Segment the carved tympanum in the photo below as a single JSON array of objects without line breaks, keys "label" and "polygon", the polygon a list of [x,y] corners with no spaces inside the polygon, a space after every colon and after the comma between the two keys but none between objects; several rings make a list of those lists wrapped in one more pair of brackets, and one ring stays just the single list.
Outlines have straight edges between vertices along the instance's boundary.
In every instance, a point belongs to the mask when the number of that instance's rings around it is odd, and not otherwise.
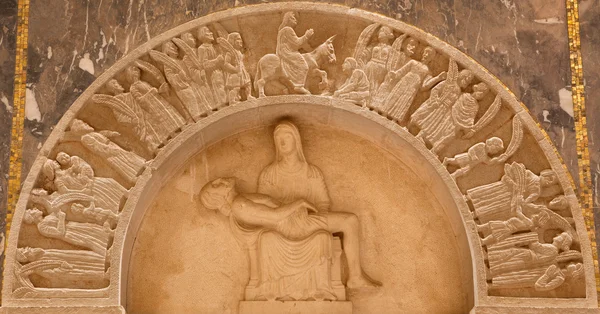
[{"label": "carved tympanum", "polygon": [[[370,18],[343,26],[350,30],[334,43],[335,32],[315,24],[301,33],[296,12],[284,12],[276,37],[256,39],[260,30],[245,29],[236,23],[199,22],[183,29],[173,37],[152,40],[147,50],[123,62],[112,77],[105,77],[80,109],[68,118],[57,141],[61,146],[48,151],[34,183],[26,189],[26,202],[18,209],[30,231],[37,230],[39,240],[15,244],[9,268],[14,276],[8,296],[15,298],[106,298],[109,287],[119,284],[108,279],[110,251],[124,203],[132,187],[142,189],[138,182],[142,172],[150,178],[154,160],[163,154],[163,146],[184,145],[174,139],[186,133],[186,129],[214,122],[241,108],[258,106],[275,95],[296,94],[321,105],[325,96],[328,101],[378,123],[416,138],[413,144],[449,171],[441,174],[449,191],[461,190],[473,213],[462,218],[473,227],[471,252],[486,271],[478,274],[488,284],[476,285],[478,298],[492,296],[549,297],[566,285],[584,285],[589,252],[582,249],[580,215],[566,199],[573,195],[562,172],[557,173],[556,157],[541,158],[540,165],[533,169],[550,168],[535,175],[527,159],[531,144],[545,143],[531,118],[518,112],[516,102],[461,54],[405,25]],[[363,275],[359,254],[359,221],[356,215],[338,211],[330,199],[322,171],[305,159],[298,129],[290,122],[280,122],[274,130],[275,160],[260,172],[257,195],[237,192],[234,179],[213,179],[201,191],[202,204],[229,217],[232,231],[249,255],[251,269],[245,300],[347,300],[345,289],[375,285]],[[512,138],[492,128],[512,122]],[[342,253],[348,263],[348,281],[342,279]],[[94,117],[94,111],[112,115],[107,123]],[[336,65],[336,47],[346,59]],[[319,47],[312,49],[316,35],[323,35]],[[561,297],[581,296],[562,291]],[[257,41],[270,49],[256,49]],[[275,52],[256,56],[253,51]],[[503,177],[495,176],[504,164]],[[470,175],[479,186],[469,185]],[[80,158],[82,149],[91,157]]]}]

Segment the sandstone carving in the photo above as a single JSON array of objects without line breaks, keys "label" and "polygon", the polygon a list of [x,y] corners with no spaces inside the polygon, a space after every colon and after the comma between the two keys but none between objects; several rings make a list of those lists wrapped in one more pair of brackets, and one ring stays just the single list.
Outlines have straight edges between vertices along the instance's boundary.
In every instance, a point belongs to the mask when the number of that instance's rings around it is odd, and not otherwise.
[{"label": "sandstone carving", "polygon": [[68,288],[81,283],[83,281],[89,281],[98,282],[104,285],[107,283],[106,261],[104,256],[95,252],[83,250],[71,250],[47,249],[26,247],[17,249],[17,260],[21,265],[26,265],[30,263],[56,263],[54,268],[38,268],[36,271],[37,274],[51,281],[54,288]]},{"label": "sandstone carving", "polygon": [[[501,138],[495,137],[489,138],[484,142],[480,142],[470,147],[466,153],[462,153],[457,155],[452,158],[444,158],[443,163],[444,166],[456,166],[459,168],[450,175],[455,179],[467,173],[479,164],[495,164],[504,162],[515,153],[521,142],[523,137],[523,133],[520,118],[513,118],[513,135],[509,146],[504,153],[500,154],[500,153],[504,148],[504,143]],[[501,154],[498,156],[494,155]]]},{"label": "sandstone carving", "polygon": [[[188,68],[184,60],[178,59],[179,51],[178,47],[171,40],[162,44],[162,51],[151,50],[149,53],[152,58],[163,65],[164,69],[164,74],[168,82],[180,101],[181,101],[188,113],[196,122],[202,117],[207,116],[210,111],[210,102],[213,97],[207,97],[206,93],[197,82],[192,80],[193,69]],[[192,35],[193,45],[195,45],[195,40]]]},{"label": "sandstone carving", "polygon": [[70,278],[74,269],[72,265],[66,262],[58,260],[39,260],[23,265],[15,262],[14,270],[16,281],[13,293],[17,298],[40,299],[63,298],[104,298],[108,296],[108,288],[90,289],[68,288],[54,288],[36,287],[30,279],[30,275],[37,275],[42,277],[59,275],[68,273]]},{"label": "sandstone carving", "polygon": [[[334,253],[335,249],[341,251],[339,239],[333,241],[330,232],[315,232],[312,236],[302,240],[290,238],[284,234],[273,232],[264,235],[256,247],[261,254],[256,261],[256,272],[250,273],[259,280],[251,281],[247,290],[247,297],[251,297],[265,285],[286,287],[285,291],[272,291],[278,299],[289,295],[298,300],[304,300],[312,298],[336,300],[346,300],[346,294],[339,277],[330,278],[328,274],[339,274],[340,270],[339,256]],[[319,213],[329,212],[330,207],[330,201],[323,175],[317,167],[308,163],[304,156],[300,134],[296,126],[288,121],[283,121],[274,129],[275,159],[271,164],[263,169],[258,180],[258,192],[267,195],[284,204],[291,204],[301,199],[306,201],[317,209]],[[308,250],[314,250],[319,253],[309,260],[301,258]],[[265,260],[266,255],[275,256],[280,265],[268,265],[271,260]],[[270,274],[269,269],[285,269],[285,272]],[[284,248],[293,248],[294,255],[289,255],[289,250]],[[289,286],[288,282],[294,282],[294,286]],[[302,266],[296,261],[303,261]],[[310,278],[317,278],[316,282]],[[326,297],[321,296],[325,293]]]},{"label": "sandstone carving", "polygon": [[452,108],[461,95],[463,90],[469,86],[474,77],[471,71],[467,70],[458,71],[458,65],[454,60],[450,60],[446,79],[431,90],[430,96],[411,116],[409,124],[414,125],[419,128],[419,132],[416,136],[432,147],[432,151],[438,152],[448,140],[454,136],[455,130],[455,124],[452,115]]},{"label": "sandstone carving", "polygon": [[374,99],[372,106],[376,111],[386,116],[393,121],[400,122],[404,119],[416,95],[420,91],[429,89],[446,77],[446,73],[444,71],[433,78],[428,67],[429,63],[434,60],[436,52],[432,47],[426,47],[423,51],[423,55],[421,61],[411,60],[398,70],[394,71],[388,73],[384,82],[378,89],[377,92],[387,96],[383,99],[379,98]]},{"label": "sandstone carving", "polygon": [[[220,178],[209,183],[201,190],[201,201],[206,208],[217,210],[230,218],[232,231],[242,246],[249,250],[251,273],[245,296],[245,300],[294,300],[298,301],[313,300],[346,300],[345,291],[339,276],[339,240],[332,237],[332,233],[341,232],[345,235],[343,243],[349,269],[348,288],[375,287],[373,283],[363,275],[359,256],[358,219],[354,214],[329,211],[330,202],[324,179],[320,170],[306,161],[302,148],[300,135],[296,126],[285,120],[275,128],[274,137],[276,152],[274,161],[262,171],[258,183],[259,194],[240,194],[236,191],[234,178]],[[338,274],[331,278],[330,273]]]},{"label": "sandstone carving", "polygon": [[292,123],[288,121],[283,121],[278,124],[274,131],[275,157],[274,162],[262,170],[258,183],[258,192],[272,197],[283,203],[290,203],[298,199],[304,199],[315,206],[321,212],[327,212],[330,208],[330,201],[323,175],[319,168],[307,162],[304,155],[300,134],[297,127]]},{"label": "sandstone carving", "polygon": [[[483,223],[477,226],[477,230],[483,237],[481,242],[487,249],[492,288],[533,288],[538,291],[548,291],[558,288],[567,278],[576,279],[578,275],[573,275],[575,264],[566,264],[581,261],[581,253],[570,248],[576,239],[576,233],[570,222],[542,203],[537,203],[540,199],[552,196],[557,193],[555,184],[556,174],[550,170],[545,170],[538,176],[526,169],[522,164],[513,163],[505,166],[505,174],[500,182],[468,190],[467,195],[474,207],[474,217]],[[561,196],[557,196],[550,203],[554,209],[562,209]],[[554,234],[550,243],[546,243],[548,234]],[[569,270],[567,275],[559,268],[564,267]]]},{"label": "sandstone carving", "polygon": [[66,220],[66,213],[61,211],[53,212],[44,216],[43,212],[36,208],[27,210],[24,222],[36,225],[39,232],[44,236],[50,238],[55,238],[74,245],[88,249],[105,257],[109,240],[113,232],[107,224],[103,226],[91,223],[81,223]]},{"label": "sandstone carving", "polygon": [[[278,32],[276,53],[263,56],[259,61],[257,65],[257,72],[255,76],[255,86],[258,91],[260,97],[265,97],[264,87],[267,82],[281,79],[284,85],[288,87],[288,92],[299,94],[311,94],[306,85],[308,75],[320,77],[319,88],[321,91],[325,91],[328,86],[327,72],[320,69],[327,63],[332,63],[336,62],[336,58],[333,43],[334,36],[328,39],[314,50],[311,49],[307,42],[314,33],[312,29],[307,30],[303,36],[298,37],[294,29],[297,24],[296,14],[293,12],[286,12],[284,16]],[[305,53],[298,52],[302,47],[306,51],[312,50],[311,52]]]},{"label": "sandstone carving", "polygon": [[94,172],[91,166],[81,158],[77,156],[71,156],[61,151],[57,156],[56,161],[48,159],[44,164],[43,171],[47,184],[47,189],[54,192],[49,195],[47,190],[38,189],[34,191],[33,201],[42,205],[49,211],[53,212],[59,209],[58,205],[62,205],[67,203],[69,199],[78,198],[85,200],[92,198],[99,207],[109,210],[115,213],[119,213],[121,202],[126,196],[128,191],[116,181],[111,178],[94,177]]},{"label": "sandstone carving", "polygon": [[472,203],[474,210],[474,215],[480,222],[485,223],[494,220],[504,221],[511,217],[516,208],[513,204],[523,203],[526,204],[536,201],[540,196],[545,197],[552,196],[557,194],[557,178],[555,172],[549,169],[543,170],[539,176],[526,169],[523,164],[514,163],[505,165],[505,173],[501,180],[497,182],[467,190],[467,198]]},{"label": "sandstone carving", "polygon": [[[111,109],[117,120],[122,123],[131,127],[139,138],[139,140],[145,143],[148,150],[155,153],[159,147],[163,146],[169,138],[175,135],[185,123],[180,114],[159,94],[157,89],[144,81],[140,80],[140,68],[134,65],[126,68],[126,76],[130,84],[130,91],[125,93],[123,88],[117,80],[113,79],[109,81],[106,87],[113,96],[107,95],[97,94],[93,96],[93,100],[97,103],[106,106]],[[153,69],[149,72],[159,71],[147,63],[142,63],[138,60],[136,64],[144,64],[146,69]],[[163,90],[169,86],[164,82],[160,85]]]},{"label": "sandstone carving", "polygon": [[227,97],[225,90],[225,79],[223,69],[224,61],[224,57],[218,52],[213,43],[215,39],[213,34],[207,26],[203,26],[197,29],[197,36],[201,44],[197,49],[197,59],[206,77],[206,81],[212,93],[213,103],[212,109],[214,110],[219,109],[226,105]]},{"label": "sandstone carving", "polygon": [[115,137],[121,135],[117,132],[111,131],[101,131],[97,132],[89,125],[81,120],[75,119],[71,124],[70,129],[60,141],[63,142],[77,141],[97,156],[102,158],[116,171],[131,183],[135,182],[138,175],[142,172],[146,165],[146,160],[134,153],[126,150],[122,148],[110,140],[110,137]]},{"label": "sandstone carving", "polygon": [[[278,279],[287,275],[278,273],[280,268],[302,272],[313,265],[293,255],[304,256],[314,256],[309,260],[322,260],[323,246],[332,245],[324,241],[317,245],[306,245],[307,239],[311,242],[314,236],[324,231],[330,233],[340,232],[344,234],[344,244],[349,270],[348,288],[374,287],[375,285],[365,278],[360,264],[358,230],[358,218],[353,214],[341,212],[320,212],[312,205],[305,200],[299,199],[289,204],[281,205],[275,200],[264,194],[239,194],[235,187],[235,178],[218,178],[204,186],[200,195],[202,203],[208,209],[217,210],[222,214],[230,218],[232,231],[243,247],[251,247],[258,241],[262,241],[262,233],[270,229],[283,237],[276,240],[271,238],[269,243],[294,248],[287,251],[287,256],[279,255],[274,261],[271,255],[258,256],[263,276],[260,283],[260,293],[254,300],[304,300],[310,298],[318,300],[336,300],[336,296],[318,281],[312,291],[307,291],[295,285],[283,287],[280,282],[269,282],[273,279]],[[276,263],[278,267],[268,263]]]},{"label": "sandstone carving", "polygon": [[[156,39],[123,60],[94,86],[94,96],[84,96],[57,127],[50,144],[26,181],[17,211],[7,255],[4,300],[35,306],[57,305],[63,299],[75,305],[102,304],[120,305],[123,288],[122,268],[127,269],[129,237],[115,230],[134,230],[129,221],[141,221],[149,187],[173,173],[172,160],[188,160],[214,138],[223,138],[255,126],[244,122],[257,120],[261,127],[270,128],[275,120],[288,118],[316,125],[343,125],[349,115],[365,120],[347,127],[370,139],[379,126],[386,131],[380,144],[385,150],[395,136],[404,139],[402,149],[415,149],[409,156],[423,157],[412,164],[427,164],[456,202],[442,207],[457,208],[454,235],[471,255],[475,273],[475,307],[496,305],[515,297],[534,307],[546,306],[545,301],[572,301],[581,308],[596,305],[591,258],[581,216],[566,175],[532,119],[519,113],[519,104],[503,87],[457,50],[406,25],[352,9],[345,18],[350,22],[341,29],[335,24],[336,46],[345,62],[337,64],[333,35],[314,49],[309,45],[315,34],[328,34],[324,25],[310,21],[314,29],[298,24],[298,13],[323,17],[331,13],[327,4],[314,4],[315,10],[291,3],[278,5],[278,9],[255,9],[271,17],[284,17],[273,39],[259,37],[260,30],[244,28],[253,23],[253,11],[233,11],[226,19],[204,18]],[[377,214],[356,215],[336,206],[336,191],[348,187],[315,158],[321,169],[306,160],[298,127],[287,120],[280,121],[274,129],[275,158],[263,169],[252,167],[252,185],[258,172],[257,193],[242,193],[247,183],[224,177],[207,183],[200,191],[201,204],[229,218],[229,229],[249,257],[249,276],[240,305],[240,313],[285,312],[294,309],[331,309],[332,313],[351,311],[353,306],[372,297],[389,297],[386,291],[362,272],[373,244],[378,251],[386,240],[372,236]],[[512,117],[512,134],[510,141],[491,127],[496,117]],[[401,212],[410,199],[394,205],[385,211]],[[396,232],[410,232],[412,227],[399,220]],[[200,184],[195,173],[190,185],[195,197]],[[484,171],[504,165],[503,177]],[[542,151],[546,154],[527,161],[521,156]],[[379,170],[384,166],[365,163],[365,171]],[[108,119],[91,117],[98,112],[111,114]],[[220,129],[221,123],[230,123],[231,133]],[[460,141],[461,150],[445,149]],[[205,179],[215,176],[207,166]],[[111,267],[111,261],[120,261],[120,267]],[[405,180],[391,175],[384,180]],[[293,109],[278,111],[281,104]],[[487,182],[474,188],[472,182]]]},{"label": "sandstone carving", "polygon": [[353,57],[347,57],[342,66],[344,73],[348,76],[345,83],[340,88],[334,92],[333,96],[353,102],[359,105],[365,105],[370,95],[369,88],[370,90],[370,83],[364,71],[358,67],[358,63]]},{"label": "sandstone carving", "polygon": [[229,34],[226,40],[219,38],[218,41],[221,46],[226,51],[225,60],[225,65],[227,72],[226,86],[228,93],[228,98],[229,104],[234,104],[242,100],[242,94],[244,97],[243,101],[255,98],[251,95],[252,89],[251,79],[244,65],[244,54],[240,51],[243,47],[243,41],[241,35],[237,31]]},{"label": "sandstone carving", "polygon": [[[35,225],[40,235],[47,238],[59,240],[83,250],[46,249],[26,247],[18,249],[15,272],[20,285],[14,289],[15,294],[25,297],[40,298],[58,298],[67,296],[80,297],[100,297],[106,295],[105,287],[109,284],[105,267],[109,248],[119,216],[122,200],[126,198],[128,191],[112,178],[95,177],[92,167],[79,157],[60,152],[55,160],[48,159],[43,166],[45,188],[33,189],[31,197],[32,207],[26,210],[23,220],[26,224]],[[96,151],[94,140],[109,145],[110,149],[127,156],[127,152],[111,142],[107,144],[108,139],[80,120],[74,120],[69,132],[65,134],[64,141],[80,141],[91,150]],[[29,279],[32,274],[47,279],[45,286],[37,286]],[[90,290],[81,288],[81,282],[90,283],[96,289]],[[86,139],[86,135],[93,138]]]},{"label": "sandstone carving", "polygon": [[[353,55],[365,72],[370,84],[370,91],[371,95],[375,95],[381,85],[389,72],[397,70],[408,62],[413,55],[417,44],[416,40],[412,38],[407,39],[407,44],[403,52],[402,45],[408,35],[405,34],[395,39],[392,46],[390,44],[395,36],[392,29],[387,26],[382,26],[379,24],[371,24],[363,30],[357,42]],[[369,45],[373,36],[377,31],[377,43],[372,46]],[[387,94],[380,96],[382,97],[388,96]]]}]

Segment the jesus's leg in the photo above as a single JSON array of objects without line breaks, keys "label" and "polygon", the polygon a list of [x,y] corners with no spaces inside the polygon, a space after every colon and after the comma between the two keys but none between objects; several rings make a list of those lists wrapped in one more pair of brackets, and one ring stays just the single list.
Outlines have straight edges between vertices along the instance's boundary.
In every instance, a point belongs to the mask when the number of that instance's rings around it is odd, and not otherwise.
[{"label": "jesus's leg", "polygon": [[334,212],[328,212],[328,231],[332,233],[341,232],[343,233],[343,248],[348,262],[349,270],[349,278],[347,284],[348,288],[354,288],[374,286],[362,273],[359,251],[359,224],[358,217],[352,213]]}]

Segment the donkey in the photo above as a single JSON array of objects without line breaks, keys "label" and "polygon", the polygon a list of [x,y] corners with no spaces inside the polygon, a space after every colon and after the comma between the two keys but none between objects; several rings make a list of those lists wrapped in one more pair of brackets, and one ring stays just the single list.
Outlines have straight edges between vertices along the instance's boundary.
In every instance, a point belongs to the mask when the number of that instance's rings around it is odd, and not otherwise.
[{"label": "donkey", "polygon": [[[327,63],[336,63],[336,58],[333,43],[334,35],[312,51],[307,53],[303,53],[302,55],[308,66],[307,80],[310,77],[320,77],[319,88],[324,91],[328,85],[327,76],[327,72],[320,69]],[[283,79],[285,78],[281,69],[281,63],[279,57],[275,54],[266,54],[258,62],[254,85],[259,94],[259,97],[265,97],[264,87],[268,81]],[[289,85],[288,81],[285,85]]]}]

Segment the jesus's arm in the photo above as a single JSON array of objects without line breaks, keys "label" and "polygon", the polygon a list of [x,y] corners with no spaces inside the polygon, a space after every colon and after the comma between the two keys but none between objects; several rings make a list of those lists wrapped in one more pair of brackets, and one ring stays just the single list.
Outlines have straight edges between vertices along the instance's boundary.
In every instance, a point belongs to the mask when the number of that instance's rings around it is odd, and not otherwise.
[{"label": "jesus's arm", "polygon": [[317,211],[310,204],[303,200],[298,200],[290,204],[284,205],[274,209],[270,207],[253,201],[245,197],[237,197],[232,206],[232,211],[236,219],[247,224],[265,227],[274,227],[275,225],[289,216],[299,210],[306,210]]}]

